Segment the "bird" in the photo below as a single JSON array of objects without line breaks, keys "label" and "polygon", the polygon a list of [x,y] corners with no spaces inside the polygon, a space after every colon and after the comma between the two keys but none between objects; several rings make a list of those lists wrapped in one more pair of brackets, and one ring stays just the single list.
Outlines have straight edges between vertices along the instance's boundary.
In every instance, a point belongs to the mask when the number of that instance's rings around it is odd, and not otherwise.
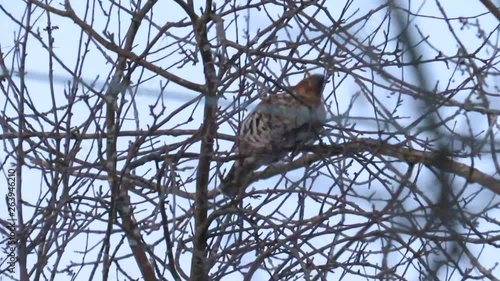
[{"label": "bird", "polygon": [[318,138],[318,133],[323,127],[326,117],[326,112],[322,93],[325,83],[325,77],[317,73],[303,79],[296,85],[285,91],[275,94],[270,94],[262,100],[248,116],[240,124],[235,152],[237,156],[233,165],[221,182],[219,188],[226,196],[234,198],[239,194],[243,194],[249,183],[252,172],[264,165],[268,165],[279,161],[301,144],[309,144]]}]

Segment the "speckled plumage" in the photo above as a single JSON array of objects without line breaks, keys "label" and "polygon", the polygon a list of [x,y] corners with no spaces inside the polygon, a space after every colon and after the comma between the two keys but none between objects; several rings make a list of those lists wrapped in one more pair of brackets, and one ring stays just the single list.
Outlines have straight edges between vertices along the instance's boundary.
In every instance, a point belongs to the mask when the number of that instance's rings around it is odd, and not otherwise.
[{"label": "speckled plumage", "polygon": [[297,145],[313,141],[317,138],[317,133],[321,129],[326,118],[326,114],[322,97],[322,91],[325,81],[323,75],[313,75],[304,79],[295,86],[290,88],[289,91],[267,96],[256,107],[242,122],[239,132],[239,140],[236,151],[239,156],[230,170],[222,181],[220,188],[223,193],[232,197],[243,191],[247,186],[251,173],[263,165],[268,165],[281,159]]}]

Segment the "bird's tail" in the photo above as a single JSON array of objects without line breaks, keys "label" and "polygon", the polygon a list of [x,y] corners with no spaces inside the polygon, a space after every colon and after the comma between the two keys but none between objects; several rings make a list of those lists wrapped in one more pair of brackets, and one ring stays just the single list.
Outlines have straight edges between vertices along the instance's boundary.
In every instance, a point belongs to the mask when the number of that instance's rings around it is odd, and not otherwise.
[{"label": "bird's tail", "polygon": [[233,165],[228,173],[223,178],[219,187],[220,191],[227,196],[231,197],[235,197],[238,195],[240,188],[238,188],[238,184],[236,178],[236,165]]},{"label": "bird's tail", "polygon": [[239,165],[239,163],[235,163],[230,170],[225,176],[220,184],[219,189],[224,195],[231,197],[235,197],[239,194],[244,192],[248,184],[252,170],[247,168],[247,169],[244,168],[248,165]]}]

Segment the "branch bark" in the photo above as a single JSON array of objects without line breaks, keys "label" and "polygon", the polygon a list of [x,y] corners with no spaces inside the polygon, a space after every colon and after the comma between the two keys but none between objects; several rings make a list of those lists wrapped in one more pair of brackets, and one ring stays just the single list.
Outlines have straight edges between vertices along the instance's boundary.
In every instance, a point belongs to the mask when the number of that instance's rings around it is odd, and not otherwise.
[{"label": "branch bark", "polygon": [[478,183],[495,193],[500,195],[500,180],[473,167],[456,161],[437,152],[429,152],[412,149],[396,145],[388,144],[378,140],[372,139],[358,139],[343,144],[311,146],[312,147],[304,147],[304,151],[309,151],[313,152],[287,164],[282,165],[278,165],[261,172],[256,172],[252,177],[252,182],[258,180],[268,178],[295,169],[300,168],[325,158],[329,158],[342,155],[347,156],[354,153],[370,152],[375,155],[386,156],[396,158],[409,164],[421,164],[434,167],[446,172],[460,176],[472,183]]},{"label": "branch bark", "polygon": [[[215,68],[210,44],[208,38],[207,25],[209,20],[212,7],[212,2],[207,0],[204,13],[200,18],[195,18],[194,11],[190,13],[193,24],[197,45],[201,55],[204,66],[205,86],[203,91],[205,98],[204,114],[201,132],[202,139],[201,144],[199,166],[198,164],[195,201],[195,232],[193,242],[193,253],[191,263],[191,280],[196,281],[208,281],[208,270],[206,261],[208,244],[207,229],[205,223],[207,219],[208,207],[208,190],[210,163],[212,159],[214,139],[217,133],[216,119],[217,107],[217,100],[216,96],[217,84],[217,76]],[[192,9],[192,4],[189,8]]]},{"label": "branch bark", "polygon": [[480,1],[500,22],[500,9],[493,4],[490,0],[480,0]]}]

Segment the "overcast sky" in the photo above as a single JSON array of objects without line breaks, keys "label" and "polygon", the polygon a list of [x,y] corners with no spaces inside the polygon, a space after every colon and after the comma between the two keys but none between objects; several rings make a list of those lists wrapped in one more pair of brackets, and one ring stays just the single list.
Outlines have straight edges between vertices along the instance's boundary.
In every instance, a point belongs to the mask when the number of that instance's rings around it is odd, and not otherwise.
[{"label": "overcast sky", "polygon": [[[169,114],[188,101],[196,98],[197,94],[173,83],[169,83],[164,93],[159,86],[167,82],[162,77],[154,77],[139,86],[136,98],[140,120],[139,127],[146,130],[153,122],[149,112],[149,105],[154,103],[159,94],[165,100]],[[28,50],[26,76],[29,92],[40,112],[51,112],[52,102],[47,96],[50,90],[47,80],[48,53],[35,39],[30,39]],[[448,55],[456,54],[458,48],[445,22],[434,17],[442,17],[434,1],[426,1],[421,7],[422,1],[411,1],[412,5],[411,10],[425,16],[413,20],[412,28],[417,24],[437,49],[442,50]],[[70,67],[76,60],[75,51],[78,47],[81,32],[77,26],[67,19],[52,16],[52,26],[59,26],[54,32],[55,40],[55,54]],[[336,89],[327,102],[332,104],[330,111],[330,117],[340,124],[346,120],[337,118],[339,114],[347,110],[352,97],[357,91],[355,83],[351,80],[338,85],[339,81],[333,78],[325,89],[325,94],[332,94],[335,85]],[[82,78],[85,83],[94,87],[105,89],[107,85],[106,79],[112,70],[110,64],[103,60],[101,53],[92,48]],[[12,67],[9,71],[14,75],[19,75],[20,71],[12,61],[11,51],[16,37],[20,30],[5,13],[0,11],[0,21],[2,25],[2,35],[0,39],[1,50],[7,59],[6,64]],[[449,18],[472,17],[488,12],[479,1],[464,0],[443,0],[441,3]],[[445,63],[433,63],[425,66],[429,85],[435,85],[439,80],[438,89],[452,88],[463,82],[457,75],[453,81],[449,81],[455,70],[447,67]],[[26,168],[24,172],[23,184],[24,200],[34,203],[46,189],[40,173]],[[191,115],[195,120],[179,127],[185,129],[197,129],[202,121],[202,106],[193,105],[184,113],[177,116],[165,125],[163,129],[171,128],[185,122]],[[156,19],[165,18],[174,21],[184,17],[183,11],[171,1],[159,1],[155,14]],[[187,64],[181,68],[172,67],[170,71],[191,81],[198,83],[204,83],[204,77],[199,65]],[[248,34],[253,35],[270,24],[264,13],[253,10],[248,15],[250,19]],[[54,68],[56,92],[63,93],[72,77],[63,67],[57,64]],[[468,50],[472,52],[483,43],[468,30],[460,30],[459,20],[453,22],[459,33]],[[3,1],[0,6],[19,20],[24,12],[24,1]],[[358,38],[364,38],[378,27],[383,18],[383,13],[377,13],[371,18],[370,22],[356,33]],[[352,13],[359,9],[356,18],[379,5],[379,1],[355,1],[348,11]],[[350,113],[349,118],[373,117],[373,112],[367,112],[361,97]],[[480,16],[480,25],[487,33],[492,32],[498,27],[498,21],[491,15]],[[499,251],[489,248],[481,256],[484,267],[492,267],[498,260]],[[407,102],[399,109],[408,115],[408,125],[421,113],[414,103]],[[328,10],[335,17],[339,17],[346,1],[328,1]],[[79,105],[74,110],[74,121],[76,125],[87,118],[89,109]],[[485,159],[474,163],[477,168],[493,172],[490,160],[486,155]],[[43,37],[47,35],[42,28],[47,25],[47,18],[43,16],[38,20],[35,31]],[[359,123],[357,128],[368,129],[376,129],[379,124],[373,120]],[[70,1],[78,14],[83,16],[85,1]],[[435,51],[423,45],[421,50],[424,59],[436,57]],[[97,31],[101,31],[107,22],[101,17],[96,17],[94,25]],[[176,53],[170,58],[162,60],[162,68],[170,67],[169,63],[180,60]],[[492,196],[491,192],[484,192],[477,198],[477,207],[481,209],[481,202]],[[476,129],[478,133],[488,128],[486,121],[478,118]],[[137,129],[135,121],[125,121],[123,127],[126,131]],[[287,174],[290,179],[300,179],[304,172],[301,170]],[[66,250],[82,251],[81,244],[72,242]],[[285,81],[291,85],[297,83],[302,77],[296,74]],[[500,96],[491,102],[491,108],[500,109]],[[267,181],[259,181],[256,186],[272,185],[278,178]],[[145,32],[140,32],[137,42],[150,40]],[[94,147],[87,143],[80,152],[83,156]],[[219,130],[224,133],[234,134],[226,123]],[[231,143],[221,142],[220,150],[231,150]],[[161,52],[148,57],[149,62],[165,55]],[[128,27],[127,16],[123,14],[122,32]],[[190,262],[190,256],[185,255],[182,263],[188,269]],[[15,116],[15,112],[8,106],[5,110],[7,116]],[[466,126],[458,126],[457,132],[469,133]],[[0,149],[0,156],[2,160],[11,152]],[[195,170],[187,170],[180,174],[186,177],[191,176]],[[371,202],[360,202],[360,206],[371,209]],[[26,219],[31,217],[33,209],[27,208],[25,212]],[[269,278],[263,271],[262,275],[256,274],[254,279]],[[89,272],[81,272],[78,279],[83,281]],[[395,106],[395,100],[387,99],[387,107]],[[36,128],[46,131],[52,128],[31,124]],[[112,21],[110,29],[118,30],[117,21]],[[327,21],[325,15],[320,13],[315,19]],[[219,102],[224,106],[229,106],[231,98]],[[127,146],[129,141],[124,139],[120,144],[124,150]],[[271,8],[270,13],[281,13],[283,9]],[[0,204],[0,213],[6,214],[5,205]],[[500,270],[498,266],[492,273],[496,276],[500,276]],[[280,73],[279,64],[272,65],[276,73]],[[198,152],[198,145],[190,147],[189,151]],[[236,36],[235,30],[228,30],[228,36]],[[6,189],[0,189],[0,196],[5,197]],[[161,245],[154,252],[165,252]],[[5,97],[0,95],[0,103],[5,104]],[[165,46],[173,42],[164,41],[159,46]],[[317,210],[312,208],[310,216],[316,215]],[[488,57],[492,54],[483,54],[479,52],[478,56]],[[494,217],[500,215],[498,211],[490,213]],[[5,178],[1,177],[0,182],[5,187]],[[163,142],[168,143],[171,139],[164,137]],[[245,40],[240,29],[240,40]],[[61,97],[60,104],[64,105],[65,99]],[[322,186],[316,186],[317,190],[322,192]],[[287,35],[283,30],[278,37]],[[456,119],[459,124],[467,120]],[[275,204],[270,204],[269,209],[275,208]],[[387,195],[381,190],[380,197]],[[249,254],[248,261],[255,257]],[[426,181],[425,177],[421,177],[419,181]],[[316,73],[324,73],[319,68]],[[39,17],[40,11],[33,14]],[[414,78],[407,76],[409,82]],[[53,5],[60,9],[64,6]],[[185,165],[192,166],[194,161]],[[408,280],[417,280],[416,276]],[[146,71],[145,76],[152,75]],[[142,50],[139,44],[136,49]],[[131,119],[134,112],[130,111]],[[132,261],[131,267],[136,267]],[[413,275],[417,272],[410,270]]]}]

